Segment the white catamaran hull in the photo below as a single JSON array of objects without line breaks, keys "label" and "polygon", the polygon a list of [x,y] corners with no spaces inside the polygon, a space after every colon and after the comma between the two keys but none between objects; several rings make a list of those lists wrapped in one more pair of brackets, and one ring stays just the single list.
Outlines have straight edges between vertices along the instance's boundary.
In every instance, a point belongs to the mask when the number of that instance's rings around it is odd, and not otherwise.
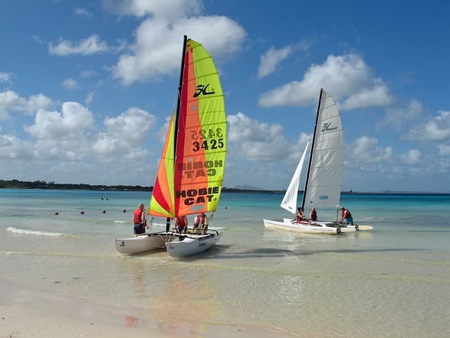
[{"label": "white catamaran hull", "polygon": [[319,225],[301,224],[303,223],[298,224],[289,222],[284,222],[268,220],[264,219],[264,226],[269,229],[284,230],[293,231],[302,233],[315,234],[325,234],[336,235],[341,233],[341,228],[337,227],[331,227],[323,225]]},{"label": "white catamaran hull", "polygon": [[218,242],[222,235],[223,234],[216,231],[216,233],[208,233],[204,235],[189,235],[181,236],[176,240],[166,244],[167,250],[171,257],[186,257],[195,255],[199,254],[208,250]]},{"label": "white catamaran hull", "polygon": [[142,234],[137,237],[121,238],[117,238],[114,240],[116,249],[120,254],[130,255],[152,250],[161,249],[165,247],[167,242],[172,241],[175,237],[174,233],[170,232],[158,232],[156,233]]},{"label": "white catamaran hull", "polygon": [[[343,225],[333,221],[315,221],[314,224],[323,226],[334,227],[339,227],[343,233],[353,232],[360,231],[368,231],[373,230],[373,226],[367,225],[354,225],[356,226],[348,225]],[[284,223],[290,223],[294,222],[291,219],[287,218],[283,218]],[[309,223],[305,223],[306,225]]]}]

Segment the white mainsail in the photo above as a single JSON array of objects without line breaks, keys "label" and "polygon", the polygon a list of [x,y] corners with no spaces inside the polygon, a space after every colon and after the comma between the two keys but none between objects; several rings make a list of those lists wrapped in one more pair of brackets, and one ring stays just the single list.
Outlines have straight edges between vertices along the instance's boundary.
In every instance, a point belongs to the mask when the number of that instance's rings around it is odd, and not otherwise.
[{"label": "white mainsail", "polygon": [[301,175],[306,155],[309,145],[309,140],[304,151],[294,174],[290,183],[283,199],[280,206],[295,215],[297,207],[298,192],[299,184],[301,179]]},{"label": "white mainsail", "polygon": [[338,109],[336,104],[332,97],[322,89],[318,109],[317,119],[311,153],[302,206],[309,209],[313,207],[318,208],[333,208],[339,205],[342,186],[344,163],[344,153],[345,151],[343,129]]},{"label": "white mainsail", "polygon": [[[305,185],[301,206],[304,211],[313,207],[328,208],[336,207],[340,202],[344,161],[344,142],[342,125],[337,107],[331,96],[321,89],[316,117],[316,123],[312,140],[311,149],[306,176]],[[273,221],[264,219],[264,227],[271,229],[282,229],[305,233],[338,234],[342,232],[341,227],[332,222],[318,221],[311,222],[305,221],[293,223],[290,219],[284,218],[282,222]],[[295,215],[297,207],[298,189],[309,142],[308,143],[280,206]],[[355,231],[357,227],[353,227],[346,232]]]}]

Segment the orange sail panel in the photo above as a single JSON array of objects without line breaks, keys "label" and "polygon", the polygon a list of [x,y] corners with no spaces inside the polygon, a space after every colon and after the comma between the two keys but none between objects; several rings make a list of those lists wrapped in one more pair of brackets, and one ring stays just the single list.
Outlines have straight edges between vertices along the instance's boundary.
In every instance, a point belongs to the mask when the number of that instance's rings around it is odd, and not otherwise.
[{"label": "orange sail panel", "polygon": [[164,147],[160,162],[158,171],[153,190],[152,196],[150,202],[149,214],[155,216],[159,216],[173,218],[175,214],[174,199],[174,178],[174,120],[175,116],[173,111],[169,125]]},{"label": "orange sail panel", "polygon": [[150,215],[173,217],[201,212],[212,212],[216,210],[221,193],[226,157],[226,118],[223,94],[217,70],[211,57],[201,44],[189,39],[186,48],[179,101],[179,110],[176,116],[177,121],[171,127],[177,126],[172,135],[169,127],[168,137],[173,136],[175,142],[172,168],[169,157],[170,142],[166,140],[163,156],[154,188],[150,210]]}]

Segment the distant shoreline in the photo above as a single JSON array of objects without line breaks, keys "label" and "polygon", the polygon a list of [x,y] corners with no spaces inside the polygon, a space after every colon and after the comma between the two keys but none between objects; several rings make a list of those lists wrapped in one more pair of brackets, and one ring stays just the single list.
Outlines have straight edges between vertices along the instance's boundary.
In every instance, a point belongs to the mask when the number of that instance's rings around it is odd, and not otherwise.
[{"label": "distant shoreline", "polygon": [[[58,190],[82,190],[105,191],[153,191],[153,186],[125,185],[112,185],[114,186],[102,185],[76,184],[61,184],[52,182],[40,181],[36,181],[32,182],[28,181],[10,180],[0,180],[0,189],[38,189],[49,190],[53,189]],[[342,191],[341,194],[346,195],[370,194],[379,195],[385,194],[398,195],[449,195],[450,193],[424,192],[382,191],[384,192],[366,192]],[[267,190],[256,188],[255,189],[249,188],[231,188],[223,187],[221,192],[228,193],[257,193],[282,194],[286,192],[286,190]],[[298,193],[304,193],[301,189]]]}]

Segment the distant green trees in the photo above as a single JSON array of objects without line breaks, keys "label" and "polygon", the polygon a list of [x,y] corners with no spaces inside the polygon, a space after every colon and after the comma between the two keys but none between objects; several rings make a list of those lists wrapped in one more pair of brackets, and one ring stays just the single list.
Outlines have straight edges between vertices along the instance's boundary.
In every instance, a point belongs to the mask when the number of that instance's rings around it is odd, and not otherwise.
[{"label": "distant green trees", "polygon": [[0,180],[0,188],[19,189],[54,189],[77,190],[108,190],[131,191],[153,191],[153,186],[145,187],[137,185],[133,186],[125,185],[110,186],[104,185],[75,184],[58,184],[53,181],[48,182],[39,180],[33,182],[25,181],[20,181],[15,179],[13,180]]}]

